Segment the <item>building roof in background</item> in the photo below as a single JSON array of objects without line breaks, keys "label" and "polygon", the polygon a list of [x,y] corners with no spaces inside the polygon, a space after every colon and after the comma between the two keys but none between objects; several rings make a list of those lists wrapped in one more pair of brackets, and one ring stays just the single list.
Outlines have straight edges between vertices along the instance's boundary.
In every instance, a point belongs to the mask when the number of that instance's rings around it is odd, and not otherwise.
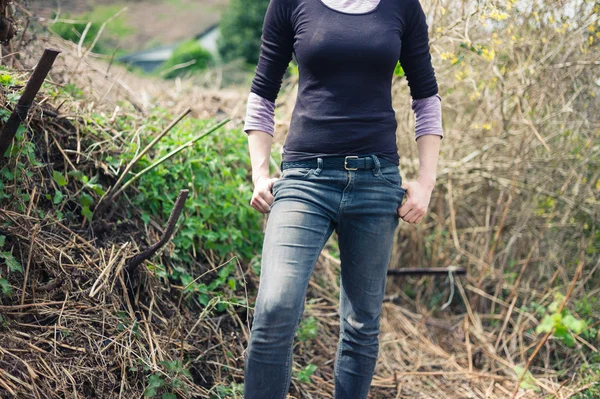
[{"label": "building roof in background", "polygon": [[[119,58],[121,62],[137,64],[144,62],[162,62],[167,60],[173,52],[185,39],[176,43],[168,44],[169,45],[155,47],[147,50],[144,50],[129,54]],[[207,38],[219,28],[219,24],[217,23],[212,25],[192,38],[202,42],[204,38]],[[204,46],[209,50],[213,50],[208,46]]]}]

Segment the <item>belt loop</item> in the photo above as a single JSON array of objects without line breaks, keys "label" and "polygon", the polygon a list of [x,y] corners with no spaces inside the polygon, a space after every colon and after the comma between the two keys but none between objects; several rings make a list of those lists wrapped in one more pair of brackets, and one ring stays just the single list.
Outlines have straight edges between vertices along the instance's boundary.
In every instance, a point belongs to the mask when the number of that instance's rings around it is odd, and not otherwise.
[{"label": "belt loop", "polygon": [[316,176],[317,174],[318,176],[323,169],[323,159],[320,157],[318,157],[317,160],[317,168],[315,172]]},{"label": "belt loop", "polygon": [[372,158],[375,165],[375,167],[373,173],[377,176],[380,172],[380,162],[378,158],[375,154],[371,154],[371,158]]}]

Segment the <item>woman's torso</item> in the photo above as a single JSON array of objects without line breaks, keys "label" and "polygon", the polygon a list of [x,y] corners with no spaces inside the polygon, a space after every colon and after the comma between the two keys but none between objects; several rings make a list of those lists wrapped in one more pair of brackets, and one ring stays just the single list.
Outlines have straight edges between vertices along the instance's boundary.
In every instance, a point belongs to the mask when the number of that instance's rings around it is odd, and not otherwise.
[{"label": "woman's torso", "polygon": [[294,52],[299,68],[299,84],[297,100],[292,116],[283,154],[285,162],[320,156],[375,154],[398,164],[398,159],[395,134],[397,125],[391,99],[391,87],[393,72],[400,56],[402,33],[406,26],[407,4],[415,0],[381,0],[365,12],[349,13],[334,9],[335,0],[314,0],[287,0],[293,2],[292,20]]}]

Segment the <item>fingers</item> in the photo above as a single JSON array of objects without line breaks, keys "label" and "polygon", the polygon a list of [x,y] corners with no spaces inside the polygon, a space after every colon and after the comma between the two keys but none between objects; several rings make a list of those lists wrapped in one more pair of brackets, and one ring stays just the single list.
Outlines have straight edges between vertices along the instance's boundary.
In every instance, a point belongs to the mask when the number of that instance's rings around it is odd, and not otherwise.
[{"label": "fingers", "polygon": [[400,212],[400,217],[405,221],[409,223],[414,223],[414,220],[419,216],[414,208],[409,208],[409,210],[408,211],[404,210],[403,212],[402,208]]},{"label": "fingers", "polygon": [[421,222],[426,214],[429,202],[429,198],[423,198],[425,193],[417,182],[404,182],[401,186],[405,191],[406,202],[397,208],[398,216],[408,223],[415,224]]},{"label": "fingers", "polygon": [[270,205],[259,195],[254,194],[250,202],[250,204],[253,208],[262,213],[268,213],[270,210]]},{"label": "fingers", "polygon": [[412,210],[412,204],[409,199],[408,201],[403,204],[398,209],[398,214],[403,220],[407,214]]},{"label": "fingers", "polygon": [[414,203],[410,199],[404,204],[398,208],[398,215],[405,221],[413,224],[418,223],[422,220],[426,213],[426,209],[422,208],[418,204]]},{"label": "fingers", "polygon": [[274,196],[272,192],[272,188],[275,181],[279,179],[274,178],[266,181],[257,181],[250,203],[252,207],[262,213],[266,213],[270,212],[270,208],[274,200]]},{"label": "fingers", "polygon": [[273,202],[274,201],[274,197],[272,193],[272,192],[268,191],[270,192],[263,193],[262,196],[263,200],[270,206]]}]

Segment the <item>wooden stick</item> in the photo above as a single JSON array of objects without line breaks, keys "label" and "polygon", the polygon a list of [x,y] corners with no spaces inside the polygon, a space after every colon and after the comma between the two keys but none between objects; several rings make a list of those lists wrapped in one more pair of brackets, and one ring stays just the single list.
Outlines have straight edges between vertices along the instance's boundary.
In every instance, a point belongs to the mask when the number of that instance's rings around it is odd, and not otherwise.
[{"label": "wooden stick", "polygon": [[[129,173],[135,164],[153,147],[175,126],[186,116],[191,112],[191,108],[188,108],[178,116],[158,135],[153,139],[151,143],[146,146],[127,166],[113,187],[112,186],[113,191],[117,189],[121,184],[123,180]],[[108,199],[113,198],[110,195]]]},{"label": "wooden stick", "polygon": [[449,267],[447,268],[409,268],[393,269],[389,269],[387,273],[389,275],[401,275],[399,276],[408,275],[447,275],[450,273],[454,273],[457,275],[466,275],[466,269],[462,268],[454,267]]},{"label": "wooden stick", "polygon": [[210,129],[206,132],[199,136],[189,141],[158,160],[143,170],[136,174],[129,180],[117,191],[112,194],[113,199],[123,191],[131,184],[143,175],[154,168],[185,149],[191,146],[196,142],[201,139],[207,136],[231,120],[229,117],[224,120]]},{"label": "wooden stick", "polygon": [[11,144],[22,121],[26,119],[29,110],[40,88],[60,51],[52,49],[45,49],[43,54],[28,82],[14,110],[0,133],[0,157],[2,157]]},{"label": "wooden stick", "polygon": [[25,299],[26,289],[29,273],[31,263],[33,254],[36,241],[35,240],[39,227],[39,225],[36,225],[33,230],[31,239],[30,244],[28,259],[27,263],[23,282],[21,300],[20,305],[23,306]]},{"label": "wooden stick", "polygon": [[128,273],[132,273],[140,264],[151,257],[162,247],[169,241],[174,231],[176,223],[183,210],[187,198],[190,190],[181,190],[175,204],[168,221],[166,230],[162,238],[156,243],[149,247],[141,253],[133,257],[127,262],[126,269]]}]

